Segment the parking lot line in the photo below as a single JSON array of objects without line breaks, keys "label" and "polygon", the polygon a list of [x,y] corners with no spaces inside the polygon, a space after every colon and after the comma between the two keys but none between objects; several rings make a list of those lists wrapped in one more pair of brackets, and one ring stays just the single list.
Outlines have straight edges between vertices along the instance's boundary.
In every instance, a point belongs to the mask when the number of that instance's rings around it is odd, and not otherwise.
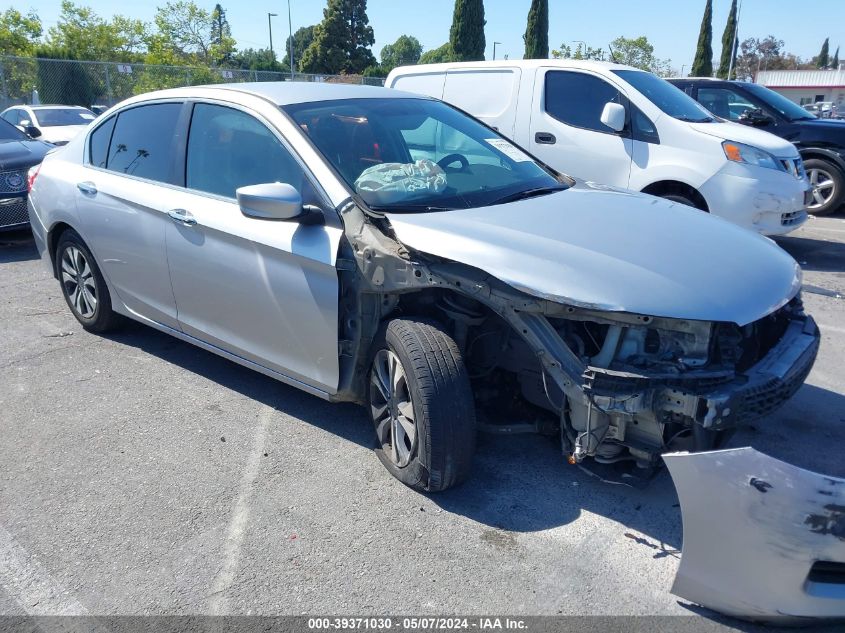
[{"label": "parking lot line", "polygon": [[233,584],[239,561],[241,544],[248,523],[253,485],[257,476],[266,440],[269,424],[276,409],[266,405],[262,408],[255,435],[252,448],[245,464],[225,538],[223,565],[213,580],[209,593],[209,614],[214,615],[222,615],[228,613],[228,602],[226,593]]},{"label": "parking lot line", "polygon": [[14,600],[30,615],[87,615],[88,611],[75,599],[70,595],[70,591],[63,587],[32,558],[7,530],[0,526],[0,583],[9,596]]}]

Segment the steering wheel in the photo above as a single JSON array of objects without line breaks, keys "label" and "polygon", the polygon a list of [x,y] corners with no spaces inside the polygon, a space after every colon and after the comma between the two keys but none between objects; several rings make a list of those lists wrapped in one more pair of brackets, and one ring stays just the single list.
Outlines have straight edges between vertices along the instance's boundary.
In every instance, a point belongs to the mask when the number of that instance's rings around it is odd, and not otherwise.
[{"label": "steering wheel", "polygon": [[460,162],[460,168],[454,171],[465,172],[469,170],[469,163],[465,156],[456,153],[452,153],[440,159],[437,163],[445,172],[448,166],[455,162]]}]

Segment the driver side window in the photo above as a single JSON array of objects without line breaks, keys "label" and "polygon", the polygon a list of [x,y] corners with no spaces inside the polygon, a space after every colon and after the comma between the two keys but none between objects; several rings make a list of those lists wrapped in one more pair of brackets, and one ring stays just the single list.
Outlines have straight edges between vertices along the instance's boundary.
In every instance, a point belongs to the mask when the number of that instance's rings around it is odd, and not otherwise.
[{"label": "driver side window", "polygon": [[738,122],[744,113],[749,110],[753,110],[759,107],[747,98],[732,90],[724,88],[699,88],[698,93],[698,101],[711,112],[717,116],[731,121]]}]

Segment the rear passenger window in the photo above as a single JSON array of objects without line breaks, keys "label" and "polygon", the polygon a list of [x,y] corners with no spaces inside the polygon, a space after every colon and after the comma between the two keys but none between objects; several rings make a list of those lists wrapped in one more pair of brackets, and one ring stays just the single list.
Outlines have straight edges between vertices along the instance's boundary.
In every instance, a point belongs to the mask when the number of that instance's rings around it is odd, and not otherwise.
[{"label": "rear passenger window", "polygon": [[277,182],[289,184],[301,192],[305,173],[290,153],[265,125],[250,115],[238,110],[222,106],[206,104],[196,104],[192,114],[187,151],[186,184],[188,188],[235,199],[237,188],[248,185]]},{"label": "rear passenger window", "polygon": [[545,109],[548,114],[562,122],[577,127],[607,133],[615,133],[612,129],[601,123],[600,118],[606,103],[611,102],[627,104],[618,90],[606,81],[584,73],[564,71],[554,71],[546,73],[545,86]]},{"label": "rear passenger window", "polygon": [[116,119],[116,117],[112,117],[102,124],[93,131],[89,140],[89,156],[90,164],[97,167],[106,168],[109,146]]},{"label": "rear passenger window", "polygon": [[170,182],[172,140],[175,133],[177,121],[182,104],[173,103],[140,106],[126,110],[118,115],[108,152],[106,166],[108,170],[163,182]]}]

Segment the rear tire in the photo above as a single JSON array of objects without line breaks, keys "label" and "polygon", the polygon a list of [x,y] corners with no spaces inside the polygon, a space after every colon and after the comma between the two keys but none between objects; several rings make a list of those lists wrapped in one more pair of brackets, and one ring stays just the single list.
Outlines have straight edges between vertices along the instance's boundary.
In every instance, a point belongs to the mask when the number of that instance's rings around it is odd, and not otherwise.
[{"label": "rear tire", "polygon": [[59,279],[63,295],[72,313],[85,330],[94,333],[103,333],[116,327],[120,321],[120,316],[113,311],[108,288],[92,254],[80,236],[73,229],[67,229],[60,237],[57,245],[55,258],[57,275]]},{"label": "rear tire", "polygon": [[809,159],[804,162],[805,169],[813,189],[813,200],[807,208],[808,213],[816,215],[827,215],[836,212],[845,200],[845,177],[840,169],[830,162],[820,159]]},{"label": "rear tire", "polygon": [[392,320],[382,327],[374,343],[368,385],[368,409],[376,431],[376,454],[387,470],[401,482],[417,490],[435,492],[445,490],[464,481],[469,474],[476,441],[476,427],[474,407],[468,374],[455,341],[437,323],[409,318]]}]

